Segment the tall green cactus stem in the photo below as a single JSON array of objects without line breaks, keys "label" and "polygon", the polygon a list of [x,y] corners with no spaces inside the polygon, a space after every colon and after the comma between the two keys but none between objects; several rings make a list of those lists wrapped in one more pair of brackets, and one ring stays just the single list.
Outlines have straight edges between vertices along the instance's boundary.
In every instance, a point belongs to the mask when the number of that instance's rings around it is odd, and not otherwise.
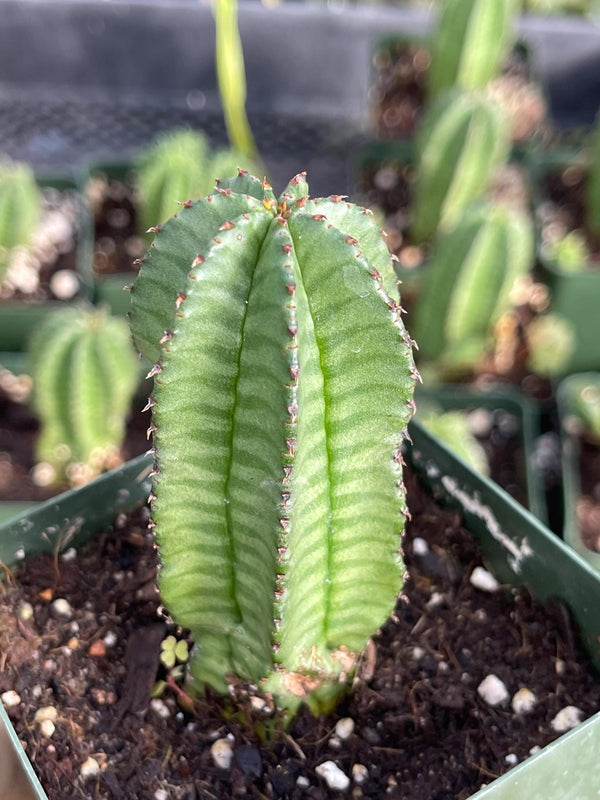
[{"label": "tall green cactus stem", "polygon": [[33,172],[27,164],[7,161],[0,161],[0,281],[3,277],[8,264],[10,251],[17,246],[28,246],[32,238],[40,216],[41,202],[41,196],[35,180]]},{"label": "tall green cactus stem", "polygon": [[416,375],[409,338],[400,319],[400,307],[383,288],[392,272],[389,253],[369,213],[337,197],[312,201],[303,175],[296,176],[277,200],[269,185],[240,171],[238,178],[223,182],[213,194],[184,209],[161,228],[142,266],[132,294],[131,329],[139,350],[156,363],[150,373],[155,379],[152,427],[157,461],[151,508],[162,560],[160,587],[167,608],[179,623],[192,629],[195,645],[191,668],[196,683],[225,691],[230,676],[259,683],[290,708],[304,700],[315,710],[330,703],[347,681],[365,644],[390,614],[401,585],[402,567],[398,551],[404,504],[399,447],[414,406],[411,396]]},{"label": "tall green cactus stem", "polygon": [[591,158],[590,166],[586,181],[585,191],[586,195],[585,202],[585,222],[587,230],[595,240],[600,241],[600,114],[597,118],[591,137],[590,159]]},{"label": "tall green cactus stem", "polygon": [[49,464],[55,470],[57,482],[68,478],[72,465],[84,465],[83,474],[91,478],[110,466],[114,466],[125,434],[125,422],[139,378],[139,364],[131,343],[126,322],[101,311],[82,308],[65,308],[50,315],[38,329],[31,342],[29,357],[34,387],[33,403],[41,424],[36,450],[37,460]]},{"label": "tall green cactus stem", "polygon": [[500,206],[481,205],[468,211],[457,226],[439,239],[433,253],[415,315],[415,334],[419,343],[419,354],[422,361],[435,364],[441,371],[450,373],[468,371],[482,356],[493,335],[493,327],[503,313],[511,307],[510,293],[516,281],[532,267],[534,252],[534,238],[530,219]]},{"label": "tall green cactus stem", "polygon": [[509,126],[495,103],[476,94],[450,91],[431,106],[425,116],[416,143],[416,155],[417,159],[411,237],[417,242],[429,241],[438,229],[447,230],[455,224],[468,205],[486,190],[495,169],[508,155],[510,136]]},{"label": "tall green cactus stem", "polygon": [[433,38],[431,52],[431,65],[428,73],[430,94],[432,98],[455,86],[470,90],[483,89],[498,73],[513,41],[513,32],[516,22],[518,7],[514,0],[448,0],[443,5],[438,25]]},{"label": "tall green cactus stem", "polygon": [[154,228],[167,220],[176,212],[178,203],[196,200],[212,192],[217,179],[237,174],[239,167],[252,167],[252,162],[237,151],[229,149],[213,152],[205,135],[201,132],[183,128],[161,134],[142,154],[137,172],[137,180],[140,199],[140,230],[144,232]]}]

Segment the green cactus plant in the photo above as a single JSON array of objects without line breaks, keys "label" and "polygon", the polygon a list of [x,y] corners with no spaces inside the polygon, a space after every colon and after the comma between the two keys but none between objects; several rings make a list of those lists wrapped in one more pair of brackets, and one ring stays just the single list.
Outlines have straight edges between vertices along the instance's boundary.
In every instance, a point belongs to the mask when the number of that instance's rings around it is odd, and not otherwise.
[{"label": "green cactus plant", "polygon": [[469,204],[482,194],[489,184],[494,171],[508,155],[510,135],[509,126],[495,103],[477,94],[453,91],[445,94],[428,108],[416,140],[416,168],[411,237],[417,244],[430,240],[438,230],[447,230],[456,223]]},{"label": "green cactus plant", "polygon": [[480,360],[493,335],[493,327],[503,313],[510,308],[510,293],[517,279],[532,267],[534,252],[534,239],[531,220],[504,207],[484,204],[472,207],[454,228],[439,239],[434,250],[415,313],[414,329],[422,361],[434,364],[438,371],[449,373],[467,372]]},{"label": "green cactus plant", "polygon": [[41,195],[36,183],[33,172],[27,164],[3,160],[0,164],[0,280],[2,280],[8,266],[10,252],[17,246],[28,246],[31,240],[40,217],[41,203]]},{"label": "green cactus plant", "polygon": [[532,372],[543,377],[549,377],[564,372],[575,348],[575,332],[569,321],[559,315],[552,313],[546,313],[537,317],[525,327],[525,335],[528,352],[527,365]]},{"label": "green cactus plant", "polygon": [[175,213],[178,203],[196,200],[210,193],[214,188],[216,179],[236,175],[239,167],[252,167],[254,163],[235,150],[227,149],[213,152],[205,135],[199,131],[183,128],[161,134],[141,155],[137,171],[137,184],[140,202],[140,231],[145,232],[163,223]]},{"label": "green cactus plant", "polygon": [[398,548],[405,504],[399,447],[414,406],[412,395],[416,375],[409,338],[400,319],[400,306],[385,290],[396,291],[389,253],[371,214],[336,197],[312,201],[303,175],[296,176],[277,200],[267,183],[241,172],[237,178],[223,182],[214,193],[184,210],[160,229],[132,291],[131,330],[139,351],[155,363],[152,430],[157,459],[151,507],[162,564],[160,586],[164,603],[178,623],[191,629],[195,645],[190,668],[196,686],[226,691],[229,675],[259,684],[290,709],[304,700],[314,711],[329,706],[345,686],[366,643],[390,614],[401,585],[402,568]]},{"label": "green cactus plant", "polygon": [[584,431],[596,442],[600,443],[600,386],[592,380],[586,380],[586,375],[573,379],[571,390],[570,403],[572,412],[578,420],[578,427]]},{"label": "green cactus plant", "polygon": [[439,21],[433,38],[431,50],[431,64],[428,75],[430,96],[435,97],[454,86],[469,90],[483,89],[498,73],[512,43],[518,8],[514,0],[448,0],[443,5]]},{"label": "green cactus plant", "polygon": [[119,451],[125,432],[125,422],[139,378],[139,364],[129,337],[126,321],[109,315],[102,310],[73,307],[67,307],[48,315],[32,338],[29,351],[30,368],[33,381],[33,406],[41,423],[36,448],[37,461],[49,466],[50,476],[47,482],[60,483],[66,480],[73,484],[86,482],[104,470],[120,464]]}]

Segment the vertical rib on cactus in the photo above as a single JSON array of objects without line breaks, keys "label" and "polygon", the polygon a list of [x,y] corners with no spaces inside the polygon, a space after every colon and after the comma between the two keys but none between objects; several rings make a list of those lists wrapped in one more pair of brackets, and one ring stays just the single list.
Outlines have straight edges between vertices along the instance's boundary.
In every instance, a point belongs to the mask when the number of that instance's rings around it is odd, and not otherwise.
[{"label": "vertical rib on cactus", "polygon": [[[164,602],[177,621],[191,628],[196,642],[191,671],[196,681],[224,692],[230,675],[264,684],[285,705],[296,705],[303,696],[314,709],[337,693],[366,643],[391,612],[402,581],[398,551],[404,501],[399,463],[395,456],[412,410],[414,375],[410,341],[398,316],[398,307],[382,289],[383,276],[391,271],[390,257],[370,216],[338,198],[310,202],[304,176],[297,176],[276,201],[269,186],[243,173],[165,225],[145,262],[132,297],[132,334],[147,356],[157,348],[150,298],[160,299],[154,277],[173,260],[194,267],[172,272],[173,284],[160,283],[171,333],[163,345],[153,407],[158,472],[152,509],[163,568],[159,579]],[[174,295],[186,295],[175,311]],[[205,213],[219,206],[221,218]]]},{"label": "vertical rib on cactus", "polygon": [[411,236],[418,242],[427,241],[439,230],[447,230],[455,224],[467,206],[483,192],[489,183],[494,169],[507,157],[509,145],[509,128],[498,107],[493,102],[475,94],[459,92],[451,92],[444,95],[430,107],[424,118],[416,143],[417,163]]},{"label": "vertical rib on cactus", "polygon": [[9,254],[14,247],[29,245],[39,218],[41,203],[41,196],[36,184],[33,172],[29,166],[25,164],[7,161],[2,161],[0,165],[0,281],[7,267]]},{"label": "vertical rib on cactus", "polygon": [[138,365],[123,321],[100,312],[66,307],[50,315],[33,337],[30,350],[31,372],[34,384],[34,406],[41,423],[36,452],[37,460],[49,463],[54,468],[58,482],[64,479],[69,464],[83,464],[89,467],[91,477],[110,465],[123,440],[126,418],[138,379]]},{"label": "vertical rib on cactus", "polygon": [[468,370],[481,358],[492,333],[494,324],[505,310],[510,307],[510,292],[516,280],[530,269],[533,259],[533,233],[530,220],[505,208],[484,205],[470,210],[453,229],[439,239],[433,254],[415,315],[415,330],[419,346],[420,357],[427,362],[435,362],[443,371]]},{"label": "vertical rib on cactus", "polygon": [[512,30],[516,21],[517,7],[514,0],[448,0],[442,8],[439,22],[432,41],[431,64],[428,75],[431,97],[437,96],[453,86],[458,86],[464,89],[482,89],[499,71],[512,41]]}]

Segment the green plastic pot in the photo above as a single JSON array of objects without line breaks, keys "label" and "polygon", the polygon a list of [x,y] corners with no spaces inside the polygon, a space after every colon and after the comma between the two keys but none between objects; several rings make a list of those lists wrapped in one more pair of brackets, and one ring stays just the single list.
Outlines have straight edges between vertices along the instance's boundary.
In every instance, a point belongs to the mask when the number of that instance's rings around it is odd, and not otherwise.
[{"label": "green plastic pot", "polygon": [[[64,304],[55,300],[43,303],[6,300],[0,306],[0,351],[17,352],[26,350],[28,340],[32,332],[50,311]],[[91,265],[92,261],[92,230],[91,219],[86,203],[81,201],[77,223],[76,260],[76,267],[81,286],[77,299],[91,299],[92,287]],[[40,188],[50,187],[63,191],[79,191],[80,183],[77,177],[44,175],[36,177]]]},{"label": "green plastic pot", "polygon": [[487,391],[480,391],[458,384],[451,385],[446,384],[434,387],[426,387],[418,386],[416,391],[417,415],[421,408],[439,409],[443,411],[485,409],[491,411],[504,411],[513,416],[518,424],[519,445],[514,454],[518,462],[516,471],[521,482],[527,507],[540,521],[547,522],[547,511],[544,490],[540,476],[534,465],[534,456],[535,442],[540,433],[540,421],[538,408],[515,387],[508,385],[498,385]]},{"label": "green plastic pot", "polygon": [[557,398],[562,444],[562,469],[564,504],[563,538],[573,549],[589,562],[600,575],[600,553],[590,550],[583,542],[577,516],[577,502],[581,495],[581,477],[579,465],[580,447],[579,438],[573,424],[575,415],[573,399],[576,391],[587,385],[591,385],[600,388],[600,373],[581,373],[570,376],[562,381],[557,390]]},{"label": "green plastic pot", "polygon": [[[600,369],[600,316],[598,312],[598,299],[600,295],[600,269],[592,269],[585,264],[581,264],[581,270],[573,272],[562,269],[555,260],[546,254],[541,246],[541,227],[538,219],[538,261],[542,280],[550,289],[550,311],[562,317],[571,325],[575,338],[575,346],[568,362],[563,370],[564,374]],[[571,165],[582,167],[586,165],[585,151],[580,148],[561,147],[546,153],[531,152],[525,160],[530,178],[533,202],[536,209],[548,199],[544,186],[546,178],[553,172]]]},{"label": "green plastic pot", "polygon": [[[476,474],[414,421],[409,428],[413,443],[406,453],[408,457],[439,501],[462,510],[466,526],[479,541],[486,557],[499,580],[504,583],[526,583],[538,599],[559,598],[570,609],[578,623],[585,644],[596,667],[600,670],[600,577],[583,559],[492,482]],[[116,514],[129,511],[144,502],[150,488],[151,457],[142,456],[80,489],[68,493],[0,526],[0,560],[9,566],[35,551],[53,551],[82,543],[113,521]],[[472,800],[530,800],[536,796],[548,800],[578,800],[595,796],[600,782],[600,762],[596,756],[600,747],[600,718],[598,714],[472,796]],[[18,770],[29,792],[20,797],[47,800],[4,711],[0,706],[0,717],[8,733],[0,759]],[[13,791],[11,800],[21,800]]]}]

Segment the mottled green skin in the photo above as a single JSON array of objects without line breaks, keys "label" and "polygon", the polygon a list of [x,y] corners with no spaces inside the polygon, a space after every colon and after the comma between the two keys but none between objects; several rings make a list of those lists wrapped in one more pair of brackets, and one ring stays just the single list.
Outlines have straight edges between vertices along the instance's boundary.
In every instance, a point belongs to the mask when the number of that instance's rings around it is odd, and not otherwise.
[{"label": "mottled green skin", "polygon": [[[288,707],[305,700],[314,710],[330,703],[345,683],[367,641],[391,613],[403,579],[398,540],[403,525],[404,497],[398,451],[411,411],[415,374],[410,340],[400,320],[399,307],[382,288],[392,274],[389,253],[369,213],[336,197],[312,201],[303,176],[297,176],[278,199],[257,179],[243,173],[163,226],[144,262],[132,294],[131,323],[133,337],[142,353],[157,361],[153,402],[157,472],[152,510],[161,557],[160,587],[166,607],[179,623],[191,628],[196,645],[192,662],[194,680],[225,692],[230,675],[260,683]],[[166,335],[161,348],[154,310],[159,308]]]},{"label": "mottled green skin", "polygon": [[40,216],[41,200],[41,195],[37,186],[33,172],[29,166],[25,164],[7,161],[0,161],[0,280],[2,280],[8,264],[9,253],[16,246],[28,246],[31,240]]},{"label": "mottled green skin", "polygon": [[469,90],[483,89],[499,72],[513,40],[513,30],[516,26],[518,7],[515,0],[447,0],[442,4],[439,22],[432,41],[431,54],[431,64],[428,74],[430,96],[435,97],[454,86]]},{"label": "mottled green skin", "polygon": [[469,204],[482,194],[489,184],[494,171],[507,157],[510,143],[510,128],[495,103],[477,94],[454,91],[442,96],[428,108],[416,141],[416,169],[411,237],[416,242],[430,241],[438,231],[448,230],[456,223]]},{"label": "mottled green skin", "polygon": [[203,133],[189,129],[180,129],[162,134],[142,155],[137,172],[137,182],[140,200],[140,230],[144,232],[163,223],[177,211],[177,204],[197,200],[213,191],[217,179],[237,174],[238,167],[253,168],[248,158],[231,149],[212,151],[209,142]]},{"label": "mottled green skin", "polygon": [[36,446],[36,457],[39,462],[47,462],[55,468],[58,481],[64,480],[66,467],[72,463],[97,465],[99,472],[103,468],[104,454],[110,459],[121,445],[125,434],[125,423],[135,389],[139,381],[139,363],[131,344],[126,323],[101,311],[76,308],[64,308],[51,314],[37,330],[31,342],[29,357],[34,387],[33,402],[41,427]]},{"label": "mottled green skin", "polygon": [[530,220],[501,206],[482,205],[469,210],[455,227],[439,239],[433,253],[415,315],[415,335],[419,344],[419,354],[421,361],[436,365],[442,373],[465,372],[472,368],[481,358],[490,343],[494,325],[511,304],[510,293],[515,281],[532,267],[534,254],[534,236]]}]

